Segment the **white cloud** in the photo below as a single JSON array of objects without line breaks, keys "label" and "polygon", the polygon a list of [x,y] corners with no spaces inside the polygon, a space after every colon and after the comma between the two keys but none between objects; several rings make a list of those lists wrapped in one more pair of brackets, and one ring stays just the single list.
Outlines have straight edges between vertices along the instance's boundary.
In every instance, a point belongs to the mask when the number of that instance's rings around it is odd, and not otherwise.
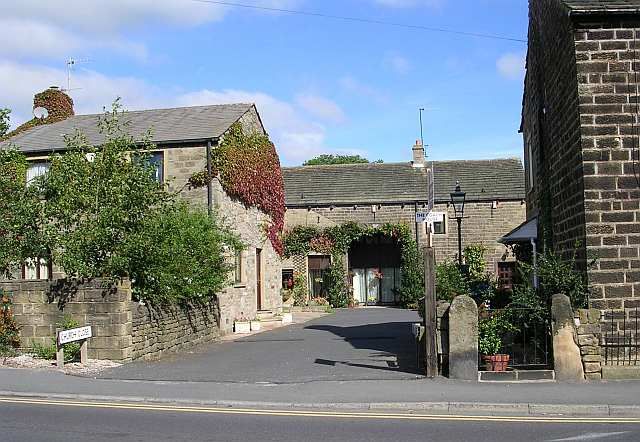
[{"label": "white cloud", "polygon": [[360,81],[351,75],[347,75],[338,80],[339,85],[347,92],[373,100],[382,103],[388,101],[388,97],[382,92],[371,86]]},{"label": "white cloud", "polygon": [[313,94],[299,94],[294,98],[297,104],[311,115],[326,121],[341,123],[345,121],[346,117],[343,110],[333,101],[321,96]]},{"label": "white cloud", "polygon": [[525,57],[523,54],[513,53],[505,53],[496,62],[496,66],[499,74],[508,79],[515,80],[520,79],[523,77],[525,69]]},{"label": "white cloud", "polygon": [[406,74],[411,68],[411,63],[405,57],[398,55],[390,55],[385,58],[384,63],[390,69],[399,74]]},{"label": "white cloud", "polygon": [[[76,51],[88,52],[93,49],[110,49],[137,58],[145,59],[148,55],[143,44],[122,38],[127,31],[162,26],[191,27],[221,20],[234,9],[220,5],[186,0],[30,0],[0,2],[0,27],[3,31],[3,44],[0,50],[0,54],[21,58],[36,56],[58,58]],[[249,4],[285,8],[295,6],[299,0],[251,0]]]},{"label": "white cloud", "polygon": [[[156,87],[143,80],[132,77],[109,77],[95,71],[81,70],[74,77],[74,83],[82,88],[71,92],[77,114],[100,113],[104,107],[109,107],[116,97],[120,97],[125,110],[134,110],[178,106],[243,102],[256,104],[266,128],[277,147],[283,163],[296,164],[317,154],[351,150],[329,148],[326,144],[326,127],[317,120],[318,115],[308,115],[296,100],[289,102],[259,91],[248,91],[232,89],[212,90],[207,89],[181,93],[163,88]],[[0,63],[0,84],[7,84],[13,87],[5,89],[0,106],[12,109],[11,120],[14,127],[31,118],[32,99],[34,94],[52,85],[62,84],[66,79],[66,70],[6,61]],[[340,113],[328,113],[328,107],[323,118],[336,117]],[[320,97],[314,97],[320,101],[326,100],[326,104],[333,102]]]}]

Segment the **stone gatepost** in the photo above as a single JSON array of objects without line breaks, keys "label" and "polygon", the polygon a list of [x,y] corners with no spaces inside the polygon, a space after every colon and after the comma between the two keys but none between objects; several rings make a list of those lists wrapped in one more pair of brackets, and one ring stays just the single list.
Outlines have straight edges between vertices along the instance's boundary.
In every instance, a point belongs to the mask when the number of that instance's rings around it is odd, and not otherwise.
[{"label": "stone gatepost", "polygon": [[554,359],[554,367],[556,379],[560,381],[569,381],[578,382],[584,380],[584,372],[580,350],[577,343],[573,312],[569,298],[563,294],[556,294],[552,296],[552,306],[551,310],[552,316],[553,349]]},{"label": "stone gatepost", "polygon": [[454,379],[476,381],[478,380],[478,310],[475,301],[470,297],[466,295],[456,296],[449,309],[449,378]]}]

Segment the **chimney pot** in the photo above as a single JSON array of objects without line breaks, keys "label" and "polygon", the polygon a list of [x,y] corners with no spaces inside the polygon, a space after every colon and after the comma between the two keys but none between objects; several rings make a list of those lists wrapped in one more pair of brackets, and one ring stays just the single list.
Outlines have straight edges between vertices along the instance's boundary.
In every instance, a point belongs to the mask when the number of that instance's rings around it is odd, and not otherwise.
[{"label": "chimney pot", "polygon": [[413,159],[412,163],[413,167],[425,167],[425,154],[424,147],[421,142],[421,140],[416,140],[416,142],[412,149]]}]

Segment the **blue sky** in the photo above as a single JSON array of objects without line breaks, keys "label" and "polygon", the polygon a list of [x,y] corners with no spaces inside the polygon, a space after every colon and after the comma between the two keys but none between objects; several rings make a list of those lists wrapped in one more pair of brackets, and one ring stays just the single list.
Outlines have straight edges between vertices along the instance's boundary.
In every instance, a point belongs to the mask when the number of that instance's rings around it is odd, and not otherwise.
[{"label": "blue sky", "polygon": [[[522,156],[522,142],[519,133],[525,43],[477,38],[449,34],[200,3],[190,0],[52,0],[48,2],[26,0],[0,4],[0,23],[6,37],[0,48],[0,80],[3,84],[0,105],[12,108],[14,126],[30,117],[32,94],[54,84],[66,86],[66,60],[70,57],[89,60],[76,66],[72,74],[72,93],[78,113],[99,112],[119,95],[128,110],[228,102],[256,102],[266,126],[279,151],[283,164],[294,165],[320,153],[356,153],[390,162],[410,160],[412,143],[419,137],[418,108],[423,107],[424,135],[429,159],[469,159]],[[490,34],[526,39],[527,11],[525,0],[236,0],[244,4],[291,9]]]}]

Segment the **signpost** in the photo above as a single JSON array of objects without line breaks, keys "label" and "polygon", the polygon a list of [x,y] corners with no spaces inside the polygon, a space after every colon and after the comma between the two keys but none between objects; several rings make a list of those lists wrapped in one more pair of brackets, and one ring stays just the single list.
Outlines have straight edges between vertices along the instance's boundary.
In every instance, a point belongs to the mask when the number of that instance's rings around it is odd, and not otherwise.
[{"label": "signpost", "polygon": [[430,211],[428,212],[416,212],[416,223],[427,223],[431,224],[434,222],[444,222],[444,212],[436,212]]},{"label": "signpost", "polygon": [[66,330],[57,329],[57,346],[56,359],[58,368],[63,368],[64,364],[64,352],[63,345],[71,342],[82,341],[80,349],[80,359],[82,364],[87,364],[87,355],[88,351],[87,344],[87,339],[92,338],[92,331],[91,326],[87,326]]}]

